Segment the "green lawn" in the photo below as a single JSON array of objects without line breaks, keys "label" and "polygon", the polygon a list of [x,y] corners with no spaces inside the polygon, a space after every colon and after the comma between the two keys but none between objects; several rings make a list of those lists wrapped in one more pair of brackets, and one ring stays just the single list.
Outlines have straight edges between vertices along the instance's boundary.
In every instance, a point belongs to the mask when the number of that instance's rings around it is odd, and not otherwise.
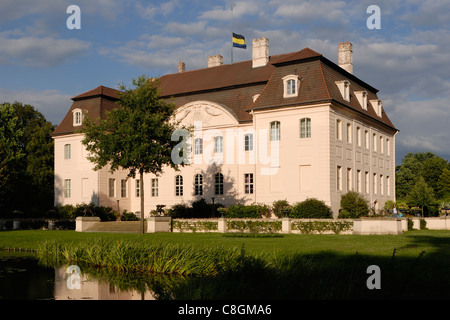
[{"label": "green lawn", "polygon": [[[104,239],[120,239],[152,244],[167,243],[188,245],[199,249],[196,254],[203,248],[214,248],[220,246],[227,248],[244,248],[246,257],[239,266],[239,257],[233,261],[226,260],[225,264],[232,263],[227,272],[214,276],[186,278],[179,281],[150,277],[146,285],[155,289],[161,297],[169,296],[176,299],[237,299],[249,297],[263,299],[275,297],[282,299],[424,299],[450,299],[450,231],[433,231],[425,230],[409,231],[397,236],[316,235],[280,235],[271,237],[263,236],[233,236],[214,233],[186,233],[132,234],[78,233],[74,231],[62,231],[24,230],[22,231],[0,231],[0,248],[18,248],[37,249],[39,244],[47,240],[57,240],[63,244],[91,241],[95,243]],[[368,278],[367,268],[372,265],[380,266],[382,274],[382,290],[368,290],[365,283]],[[105,270],[98,267],[95,272]],[[236,261],[238,267],[231,267]],[[114,278],[108,274],[108,280]],[[163,256],[161,262],[166,263]]]},{"label": "green lawn", "polygon": [[154,243],[175,243],[200,246],[222,245],[226,247],[241,247],[243,244],[248,252],[316,254],[327,252],[342,255],[352,255],[356,253],[365,255],[390,257],[396,248],[396,256],[417,257],[423,250],[428,254],[444,254],[450,251],[450,231],[412,231],[406,232],[402,235],[371,236],[345,235],[296,235],[292,234],[273,237],[245,237],[225,235],[216,233],[162,233],[141,235],[137,234],[101,233],[82,233],[71,231],[22,230],[18,231],[0,231],[0,248],[14,247],[19,248],[36,249],[39,242],[47,240],[57,240],[63,243],[82,240],[96,241],[96,239],[123,239]]}]

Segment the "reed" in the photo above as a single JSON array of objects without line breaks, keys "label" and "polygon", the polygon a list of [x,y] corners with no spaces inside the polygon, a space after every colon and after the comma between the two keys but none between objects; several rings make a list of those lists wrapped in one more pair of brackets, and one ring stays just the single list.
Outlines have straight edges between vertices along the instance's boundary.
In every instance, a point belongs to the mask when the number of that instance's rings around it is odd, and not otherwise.
[{"label": "reed", "polygon": [[244,250],[237,248],[232,249],[214,246],[206,247],[201,249],[187,245],[165,243],[151,244],[147,243],[143,244],[135,241],[119,240],[98,240],[94,242],[88,240],[62,244],[56,241],[45,241],[39,244],[36,253],[41,262],[48,264],[63,264],[67,263],[98,268],[105,268],[119,272],[126,272],[172,274],[195,276],[214,275],[226,272],[235,271],[254,263],[263,264],[263,258],[247,255]]}]

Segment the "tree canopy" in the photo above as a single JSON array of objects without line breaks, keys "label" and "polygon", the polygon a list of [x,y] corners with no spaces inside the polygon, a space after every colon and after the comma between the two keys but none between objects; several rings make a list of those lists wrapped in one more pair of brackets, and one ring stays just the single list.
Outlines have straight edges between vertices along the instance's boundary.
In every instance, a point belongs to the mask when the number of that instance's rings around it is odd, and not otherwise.
[{"label": "tree canopy", "polygon": [[4,103],[0,105],[0,211],[3,216],[7,216],[15,212],[20,212],[28,216],[38,216],[53,206],[54,192],[54,160],[53,141],[51,137],[54,127],[51,122],[47,121],[43,115],[32,106],[18,102],[11,103]]},{"label": "tree canopy", "polygon": [[157,174],[163,172],[164,166],[168,166],[177,169],[178,165],[171,160],[172,151],[178,142],[172,140],[172,135],[177,128],[177,124],[173,120],[175,105],[160,98],[159,85],[158,80],[143,76],[132,80],[133,88],[129,89],[123,84],[118,88],[123,92],[119,94],[118,108],[108,111],[104,119],[90,119],[85,116],[84,128],[80,131],[86,135],[82,142],[91,156],[87,158],[95,164],[95,171],[109,165],[111,172],[121,169],[128,170],[129,176],[134,178],[138,173],[140,178],[141,212],[142,229],[144,217],[144,186],[143,173],[150,173]]},{"label": "tree canopy", "polygon": [[445,169],[450,169],[450,163],[442,157],[430,152],[422,152],[420,153],[408,153],[403,159],[401,165],[396,167],[396,197],[399,199],[405,199],[419,179],[422,177],[428,186],[432,188],[435,195],[439,197],[443,196],[442,189],[447,187],[439,181]]}]

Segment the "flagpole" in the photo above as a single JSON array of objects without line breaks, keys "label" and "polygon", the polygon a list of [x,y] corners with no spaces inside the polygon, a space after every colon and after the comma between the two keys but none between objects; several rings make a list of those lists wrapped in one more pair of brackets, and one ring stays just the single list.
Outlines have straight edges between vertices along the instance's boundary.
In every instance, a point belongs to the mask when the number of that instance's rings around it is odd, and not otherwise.
[{"label": "flagpole", "polygon": [[233,13],[233,9],[234,5],[235,4],[231,5],[231,25],[232,35],[231,52],[231,64],[233,64],[233,30],[234,24]]}]

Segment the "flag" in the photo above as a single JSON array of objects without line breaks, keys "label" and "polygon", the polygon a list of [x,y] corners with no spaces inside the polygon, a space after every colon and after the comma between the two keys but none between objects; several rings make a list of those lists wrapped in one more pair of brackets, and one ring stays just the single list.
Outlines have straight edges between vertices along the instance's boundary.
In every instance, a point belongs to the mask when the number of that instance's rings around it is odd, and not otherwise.
[{"label": "flag", "polygon": [[233,47],[235,47],[245,49],[246,49],[245,38],[241,35],[240,35],[233,33],[233,39],[232,37]]}]

